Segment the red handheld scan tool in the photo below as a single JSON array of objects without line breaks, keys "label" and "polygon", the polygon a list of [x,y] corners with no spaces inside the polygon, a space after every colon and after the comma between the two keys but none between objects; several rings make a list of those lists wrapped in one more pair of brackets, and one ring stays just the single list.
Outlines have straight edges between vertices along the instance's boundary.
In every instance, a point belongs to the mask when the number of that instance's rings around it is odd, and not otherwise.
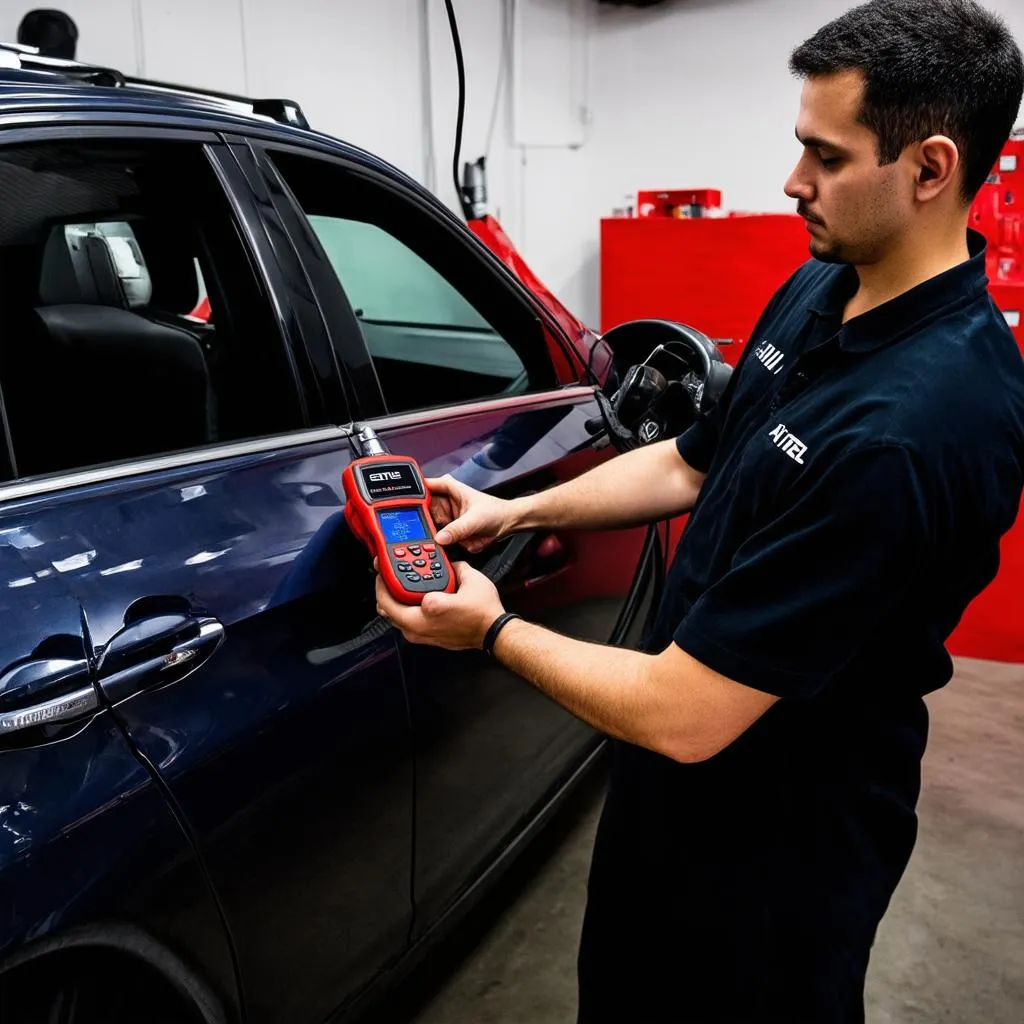
[{"label": "red handheld scan tool", "polygon": [[447,557],[435,538],[435,527],[430,515],[430,497],[417,463],[410,457],[390,455],[370,427],[359,426],[352,442],[362,455],[345,468],[342,478],[346,499],[344,514],[353,532],[377,558],[380,574],[392,596],[403,604],[416,605],[431,591],[455,592],[455,576]]}]

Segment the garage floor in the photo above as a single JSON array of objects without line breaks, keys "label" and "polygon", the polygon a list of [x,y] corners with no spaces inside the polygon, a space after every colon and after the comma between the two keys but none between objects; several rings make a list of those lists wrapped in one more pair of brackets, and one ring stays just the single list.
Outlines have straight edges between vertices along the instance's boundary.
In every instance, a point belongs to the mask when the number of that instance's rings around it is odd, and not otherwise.
[{"label": "garage floor", "polygon": [[[930,698],[932,729],[920,809],[921,831],[914,857],[881,928],[873,956],[867,994],[868,1024],[912,1024],[945,1022],[1019,1024],[1024,1018],[1024,666],[960,660],[952,684]],[[567,812],[468,923],[458,939],[406,990],[400,1002],[385,1015],[389,1024],[572,1024],[575,1020],[575,951],[584,904],[586,874],[604,783],[597,777],[574,796]]]}]

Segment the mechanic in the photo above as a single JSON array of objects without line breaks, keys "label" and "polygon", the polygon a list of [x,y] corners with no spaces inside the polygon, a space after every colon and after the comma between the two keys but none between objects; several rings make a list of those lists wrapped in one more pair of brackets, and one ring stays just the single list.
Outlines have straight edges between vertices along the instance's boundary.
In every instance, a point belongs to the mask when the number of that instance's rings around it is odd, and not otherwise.
[{"label": "mechanic", "polygon": [[943,645],[969,602],[997,574],[999,539],[1015,520],[1024,483],[1024,365],[1006,324],[986,293],[984,241],[967,228],[968,207],[1010,133],[1024,90],[1022,54],[1002,22],[970,0],[873,0],[832,21],[794,51],[789,66],[804,84],[796,129],[803,153],[785,188],[806,220],[812,258],[772,297],[717,408],[678,438],[630,452],[554,489],[505,503],[447,477],[430,482],[440,541],[474,551],[515,530],[628,527],[692,511],[655,620],[639,652],[580,642],[505,614],[495,586],[465,563],[457,564],[458,592],[428,595],[419,609],[398,605],[378,581],[377,605],[410,642],[484,649],[574,714],[614,738],[611,779],[594,850],[579,959],[580,1022],[829,1023],[864,1021],[864,979],[875,931],[912,852],[927,716],[923,695],[946,684],[953,668]]}]

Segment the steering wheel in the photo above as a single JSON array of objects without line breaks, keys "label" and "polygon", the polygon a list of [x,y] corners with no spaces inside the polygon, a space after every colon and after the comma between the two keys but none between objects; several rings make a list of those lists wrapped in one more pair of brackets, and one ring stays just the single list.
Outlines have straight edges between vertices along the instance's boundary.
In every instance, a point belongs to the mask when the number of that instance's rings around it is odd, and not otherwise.
[{"label": "steering wheel", "polygon": [[680,434],[701,414],[712,408],[724,392],[732,371],[713,342],[702,332],[679,322],[654,319],[628,322],[610,330],[602,337],[613,353],[614,389],[610,405],[623,426],[643,444]]}]

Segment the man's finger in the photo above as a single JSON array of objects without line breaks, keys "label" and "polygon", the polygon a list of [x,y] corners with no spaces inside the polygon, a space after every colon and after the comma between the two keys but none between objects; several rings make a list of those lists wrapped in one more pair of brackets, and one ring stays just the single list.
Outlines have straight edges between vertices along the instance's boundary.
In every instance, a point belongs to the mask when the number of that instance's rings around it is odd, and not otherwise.
[{"label": "man's finger", "polygon": [[455,483],[454,479],[450,475],[446,475],[438,478],[428,477],[424,481],[430,494],[448,496],[453,493]]},{"label": "man's finger", "polygon": [[437,541],[443,545],[455,544],[470,532],[464,518],[456,518],[438,531],[436,537]]},{"label": "man's finger", "polygon": [[390,621],[394,619],[394,611],[397,604],[389,592],[382,578],[378,575],[375,587],[376,602],[379,614]]},{"label": "man's finger", "polygon": [[403,632],[410,632],[414,634],[419,634],[423,632],[423,612],[419,606],[408,606],[396,600],[389,592],[381,577],[378,576],[376,586],[376,597],[379,614]]},{"label": "man's finger", "polygon": [[430,592],[424,595],[420,606],[422,611],[425,616],[431,616],[441,614],[445,611],[447,604],[451,600],[451,595],[439,592]]},{"label": "man's finger", "polygon": [[452,567],[456,578],[457,587],[461,587],[466,580],[475,572],[469,564],[463,561],[457,561],[452,563]]}]

